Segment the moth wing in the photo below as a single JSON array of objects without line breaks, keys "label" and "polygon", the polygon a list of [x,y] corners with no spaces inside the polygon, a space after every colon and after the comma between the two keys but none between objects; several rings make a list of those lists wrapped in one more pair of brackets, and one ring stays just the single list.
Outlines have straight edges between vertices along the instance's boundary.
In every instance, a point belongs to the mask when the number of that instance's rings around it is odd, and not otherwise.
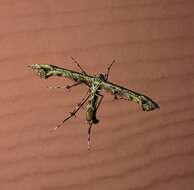
[{"label": "moth wing", "polygon": [[108,92],[112,94],[120,97],[126,100],[131,101],[138,103],[141,107],[143,111],[150,111],[160,107],[153,101],[153,100],[146,96],[131,90],[125,88],[115,84],[107,82],[105,82],[102,84],[102,88]]},{"label": "moth wing", "polygon": [[65,77],[76,82],[84,83],[88,85],[90,84],[91,78],[90,76],[82,74],[78,72],[62,68],[54,65],[42,64],[32,64],[27,66],[34,70],[35,70],[40,77],[46,79],[52,76],[58,76]]}]

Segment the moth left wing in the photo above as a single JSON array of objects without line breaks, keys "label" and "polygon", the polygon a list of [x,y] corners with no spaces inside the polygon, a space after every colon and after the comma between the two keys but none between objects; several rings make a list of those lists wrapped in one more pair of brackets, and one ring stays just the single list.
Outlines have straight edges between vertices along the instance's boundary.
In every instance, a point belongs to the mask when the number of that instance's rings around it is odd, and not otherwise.
[{"label": "moth left wing", "polygon": [[109,82],[105,82],[105,80],[102,84],[102,88],[108,92],[116,96],[118,96],[127,100],[136,102],[136,103],[140,104],[143,111],[150,111],[160,107],[153,101],[153,100],[146,96],[131,90],[125,88],[115,84]]},{"label": "moth left wing", "polygon": [[66,69],[52,65],[46,64],[32,64],[27,66],[29,67],[36,71],[38,75],[42,78],[46,79],[52,76],[60,76],[65,77],[76,82],[84,83],[89,86],[90,86],[91,82],[91,77],[87,75],[81,73]]}]

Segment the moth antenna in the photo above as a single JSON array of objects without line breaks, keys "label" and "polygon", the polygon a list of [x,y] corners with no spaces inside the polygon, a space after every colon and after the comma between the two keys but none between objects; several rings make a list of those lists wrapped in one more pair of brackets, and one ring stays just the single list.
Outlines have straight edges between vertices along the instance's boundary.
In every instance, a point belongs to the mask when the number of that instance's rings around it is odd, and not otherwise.
[{"label": "moth antenna", "polygon": [[108,80],[108,77],[112,66],[115,62],[115,61],[114,59],[107,69],[107,73],[105,75],[105,79]]},{"label": "moth antenna", "polygon": [[84,70],[78,62],[79,61],[75,60],[72,56],[70,57],[79,68],[83,74],[87,75],[86,71]]}]

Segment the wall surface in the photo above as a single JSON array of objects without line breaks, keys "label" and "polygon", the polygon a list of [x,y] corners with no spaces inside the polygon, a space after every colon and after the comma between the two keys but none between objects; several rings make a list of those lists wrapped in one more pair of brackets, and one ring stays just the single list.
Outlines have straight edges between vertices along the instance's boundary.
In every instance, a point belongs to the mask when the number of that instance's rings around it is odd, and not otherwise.
[{"label": "wall surface", "polygon": [[[1,70],[0,79],[1,92],[0,97],[0,190],[88,190],[194,190],[194,184],[194,23],[194,0],[124,0],[70,0],[0,0],[0,66]],[[68,79],[52,77],[47,80],[42,80],[32,71],[25,66],[36,63],[51,64],[79,71],[79,70],[69,56],[75,57],[89,74],[104,73],[114,58],[116,62],[112,68],[109,79],[113,82],[151,97],[162,107],[152,112],[143,112],[137,104],[121,100],[114,100],[111,95],[104,93],[104,98],[97,115],[101,122],[92,128],[92,146],[90,151],[87,150],[87,125],[85,119],[84,109],[74,118],[65,123],[62,128],[54,132],[49,131],[63,120],[81,99],[87,89],[84,85],[73,88],[70,92],[62,89],[49,89],[45,86],[64,86],[72,83]]]}]

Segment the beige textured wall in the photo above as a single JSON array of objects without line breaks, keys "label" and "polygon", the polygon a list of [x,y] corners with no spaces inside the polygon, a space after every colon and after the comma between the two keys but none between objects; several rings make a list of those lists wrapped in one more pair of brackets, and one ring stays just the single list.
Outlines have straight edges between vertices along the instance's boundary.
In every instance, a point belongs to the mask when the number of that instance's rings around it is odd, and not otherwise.
[{"label": "beige textured wall", "polygon": [[[0,190],[105,190],[109,189],[118,190],[194,190],[194,52],[194,1],[190,0],[122,0],[70,0],[0,0],[0,7],[0,85],[1,89],[0,100]],[[70,84],[69,80],[58,78],[51,78],[47,80],[42,80],[26,67],[26,65],[36,63],[52,64],[71,69],[78,70],[75,64],[71,61],[70,56],[74,56],[87,71],[92,74],[104,72],[113,59],[117,59],[110,75],[111,81],[150,96],[159,103],[161,109],[153,112],[142,112],[136,104],[120,100],[115,102],[110,95],[106,94],[98,114],[100,123],[93,128],[92,135],[92,148],[88,153],[87,146],[87,127],[84,117],[84,109],[80,112],[77,118],[66,123],[63,128],[53,133],[48,132],[59,123],[81,98],[87,89],[84,85],[67,92],[59,89],[55,90],[46,89],[46,85],[65,85]]]}]

